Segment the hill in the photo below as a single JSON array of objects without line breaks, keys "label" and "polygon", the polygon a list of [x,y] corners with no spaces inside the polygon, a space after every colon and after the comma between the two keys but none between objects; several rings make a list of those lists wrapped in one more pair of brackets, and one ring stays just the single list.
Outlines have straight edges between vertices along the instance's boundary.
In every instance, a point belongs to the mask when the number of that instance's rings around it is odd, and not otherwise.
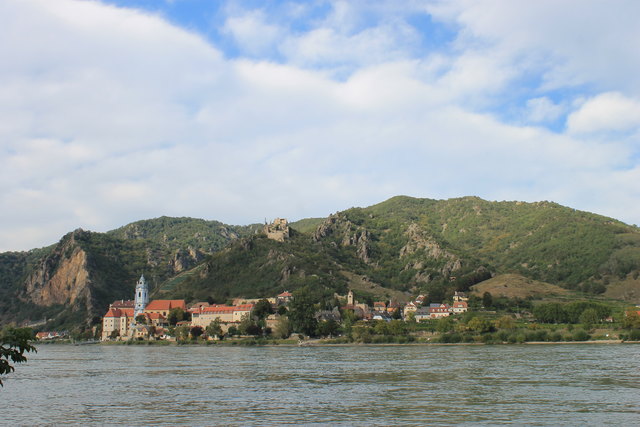
[{"label": "hill", "polygon": [[127,299],[131,297],[136,279],[144,272],[152,289],[157,289],[161,283],[194,266],[208,255],[225,246],[228,242],[253,233],[260,226],[229,226],[216,221],[207,221],[199,219],[162,217],[154,219],[136,222],[106,233],[95,233],[79,229],[64,236],[58,243],[47,248],[23,252],[0,253],[0,323],[17,322],[37,322],[47,318],[50,327],[69,327],[80,324],[93,322],[103,314],[108,304],[116,299]]},{"label": "hill", "polygon": [[565,289],[555,285],[527,278],[517,274],[501,274],[471,287],[471,293],[481,297],[486,291],[495,296],[502,296],[510,298],[517,298],[524,299],[532,297],[537,298],[560,295],[566,295],[570,292]]},{"label": "hill", "polygon": [[517,274],[536,284],[547,282],[567,289],[596,294],[604,292],[608,287],[637,275],[640,270],[640,234],[638,229],[612,219],[564,207],[554,203],[490,202],[474,197],[445,200],[418,199],[399,196],[367,208],[353,208],[328,217],[311,233],[299,233],[289,241],[282,243],[272,242],[262,235],[254,235],[205,261],[206,268],[174,288],[171,295],[189,297],[194,293],[222,298],[236,294],[270,294],[318,281],[330,290],[341,291],[345,285],[356,288],[354,278],[364,278],[377,295],[382,289],[408,294],[427,293],[437,300],[497,275],[508,273]]},{"label": "hill", "polygon": [[359,299],[406,299],[419,293],[428,294],[427,301],[441,301],[457,290],[467,291],[473,286],[490,279],[481,286],[490,286],[508,278],[507,288],[522,289],[525,283],[529,292],[539,294],[552,285],[579,292],[617,296],[631,302],[640,302],[640,230],[616,220],[546,202],[490,202],[474,197],[438,200],[399,196],[366,208],[352,208],[321,219],[306,219],[291,224],[289,238],[281,242],[269,239],[262,231],[261,224],[241,227],[197,219],[164,217],[136,222],[106,233],[77,230],[64,236],[57,245],[27,252],[0,254],[0,323],[49,320],[50,327],[68,327],[95,322],[113,300],[131,297],[136,280],[142,272],[150,283],[153,296],[182,297],[191,300],[211,299],[220,302],[236,296],[261,297],[308,285],[343,294],[348,288],[354,289]]}]

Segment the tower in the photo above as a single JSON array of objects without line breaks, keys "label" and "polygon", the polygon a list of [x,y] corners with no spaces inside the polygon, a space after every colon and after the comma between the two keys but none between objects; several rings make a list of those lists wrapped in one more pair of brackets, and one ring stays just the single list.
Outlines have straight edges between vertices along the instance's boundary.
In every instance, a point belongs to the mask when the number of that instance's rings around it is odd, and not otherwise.
[{"label": "tower", "polygon": [[354,305],[354,295],[352,291],[350,289],[347,296],[347,305]]},{"label": "tower", "polygon": [[136,285],[135,294],[135,299],[134,318],[143,313],[146,306],[149,301],[148,293],[148,289],[146,281],[142,274]]}]

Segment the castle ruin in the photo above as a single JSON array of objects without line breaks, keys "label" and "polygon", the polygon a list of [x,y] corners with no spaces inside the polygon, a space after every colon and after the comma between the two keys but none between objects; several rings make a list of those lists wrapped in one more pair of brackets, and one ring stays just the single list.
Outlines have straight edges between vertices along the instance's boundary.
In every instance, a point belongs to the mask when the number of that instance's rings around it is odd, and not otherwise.
[{"label": "castle ruin", "polygon": [[290,232],[287,220],[282,218],[277,218],[270,224],[265,224],[264,231],[268,238],[276,241],[283,242],[290,237]]}]

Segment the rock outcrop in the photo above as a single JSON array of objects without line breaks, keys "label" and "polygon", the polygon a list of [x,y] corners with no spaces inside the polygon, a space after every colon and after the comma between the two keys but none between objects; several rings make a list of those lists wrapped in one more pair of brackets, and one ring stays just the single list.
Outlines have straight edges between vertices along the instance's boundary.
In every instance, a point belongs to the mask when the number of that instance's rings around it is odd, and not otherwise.
[{"label": "rock outcrop", "polygon": [[64,305],[74,305],[81,300],[90,311],[92,307],[90,283],[90,276],[87,266],[87,254],[76,242],[76,237],[85,231],[77,230],[65,237],[52,253],[41,260],[38,266],[26,279],[22,298],[28,301],[41,306]]}]

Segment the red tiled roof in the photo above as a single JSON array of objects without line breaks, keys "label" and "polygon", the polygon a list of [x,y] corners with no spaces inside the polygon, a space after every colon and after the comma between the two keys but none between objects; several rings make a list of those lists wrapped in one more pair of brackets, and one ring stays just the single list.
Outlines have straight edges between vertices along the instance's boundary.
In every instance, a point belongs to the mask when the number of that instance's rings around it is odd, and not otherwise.
[{"label": "red tiled roof", "polygon": [[133,317],[134,315],[134,309],[132,308],[125,308],[121,309],[111,307],[107,312],[104,317],[122,317],[124,316],[129,317]]},{"label": "red tiled roof", "polygon": [[135,301],[133,300],[115,300],[111,305],[112,307],[117,308],[134,308],[135,306]]},{"label": "red tiled roof", "polygon": [[146,311],[157,310],[170,310],[174,308],[180,308],[186,311],[186,304],[184,300],[153,300],[147,305],[145,309]]},{"label": "red tiled roof", "polygon": [[254,304],[246,304],[242,305],[234,306],[218,305],[207,307],[202,307],[201,313],[228,313],[238,311],[250,311],[254,308]]},{"label": "red tiled roof", "polygon": [[161,313],[144,313],[144,315],[148,318],[152,320],[159,319],[165,319],[165,315],[164,317]]},{"label": "red tiled roof", "polygon": [[276,296],[278,297],[290,297],[293,295],[290,292],[286,291],[278,295]]}]

